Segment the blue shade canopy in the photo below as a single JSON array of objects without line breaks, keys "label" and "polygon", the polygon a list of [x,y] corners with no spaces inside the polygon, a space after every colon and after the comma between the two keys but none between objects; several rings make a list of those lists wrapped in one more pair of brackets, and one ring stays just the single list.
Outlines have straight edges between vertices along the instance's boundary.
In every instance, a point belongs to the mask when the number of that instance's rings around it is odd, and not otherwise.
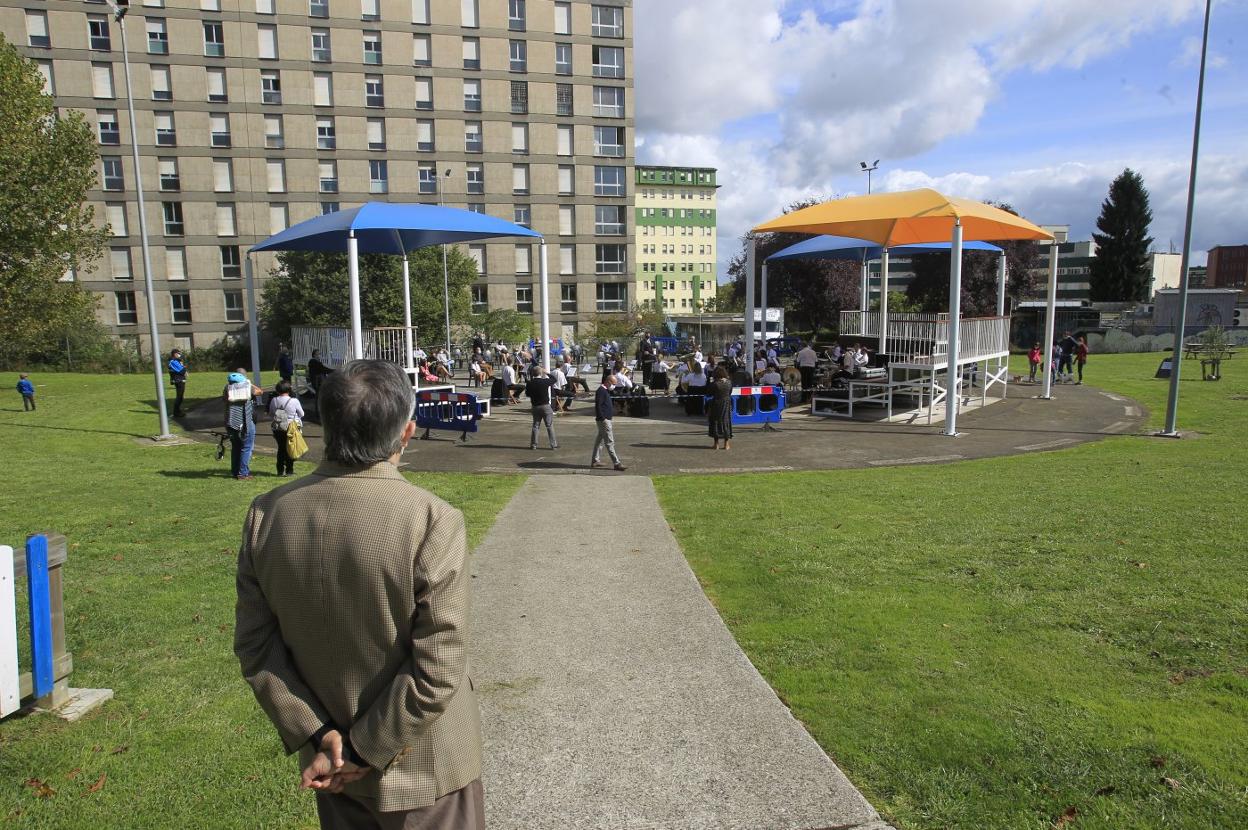
[{"label": "blue shade canopy", "polygon": [[347,252],[349,235],[354,232],[360,253],[400,255],[425,246],[470,241],[503,236],[542,237],[537,231],[491,216],[457,208],[420,204],[370,202],[360,207],[329,213],[297,224],[254,246],[251,250]]},{"label": "blue shade canopy", "polygon": [[[863,239],[826,235],[812,237],[790,246],[767,257],[767,262],[794,259],[830,259],[869,260],[881,258],[882,246]],[[888,249],[901,255],[909,254],[946,252],[950,250],[950,242],[936,243],[921,243],[893,246]],[[984,251],[1001,253],[1002,248],[988,243],[975,241],[963,241],[963,251]]]}]

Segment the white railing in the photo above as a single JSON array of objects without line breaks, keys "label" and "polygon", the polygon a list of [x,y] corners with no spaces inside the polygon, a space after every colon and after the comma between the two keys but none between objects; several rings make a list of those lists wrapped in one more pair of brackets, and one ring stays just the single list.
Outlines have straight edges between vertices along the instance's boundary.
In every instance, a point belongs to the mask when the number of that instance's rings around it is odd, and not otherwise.
[{"label": "white railing", "polygon": [[[962,318],[960,322],[958,363],[962,364],[1008,353],[1009,317],[983,317],[981,318]],[[950,320],[936,322],[936,332],[934,356],[947,356],[948,350]],[[890,331],[890,343],[892,338]]]},{"label": "white railing", "polygon": [[[353,358],[349,328],[341,327],[325,327],[297,326],[292,328],[292,358],[296,364],[305,365],[311,357],[312,350],[318,350],[323,363],[332,368],[340,367]],[[406,367],[404,327],[382,327],[364,332],[364,353],[367,358],[386,360]],[[412,327],[412,342],[415,349],[417,343],[416,328]]]},{"label": "white railing", "polygon": [[[949,315],[945,313],[913,313],[901,312],[888,314],[887,352],[893,362],[904,362],[919,359],[930,360],[948,355]],[[961,318],[960,333],[959,364],[1008,352],[1009,317],[1004,317]],[[880,338],[880,312],[842,311],[840,317],[840,333],[842,337]]]}]

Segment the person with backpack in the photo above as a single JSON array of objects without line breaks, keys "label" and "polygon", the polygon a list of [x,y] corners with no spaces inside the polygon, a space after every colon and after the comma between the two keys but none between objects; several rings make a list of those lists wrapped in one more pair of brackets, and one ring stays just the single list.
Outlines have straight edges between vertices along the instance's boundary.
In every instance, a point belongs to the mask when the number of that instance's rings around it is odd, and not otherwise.
[{"label": "person with backpack", "polygon": [[255,398],[265,391],[248,380],[245,369],[239,368],[228,375],[223,394],[226,431],[231,443],[231,476],[238,480],[249,480],[253,478],[249,467],[255,441]]},{"label": "person with backpack", "polygon": [[173,417],[183,417],[183,405],[188,372],[188,368],[183,360],[183,354],[180,349],[175,348],[171,352],[168,362],[168,369],[171,383],[174,387],[176,395],[173,410]]},{"label": "person with backpack", "polygon": [[304,410],[299,400],[293,396],[291,382],[281,381],[275,386],[275,396],[270,400],[269,411],[272,432],[277,446],[277,476],[282,477],[293,475],[294,460],[290,457],[288,449],[288,431],[292,422],[301,425],[305,415]]}]

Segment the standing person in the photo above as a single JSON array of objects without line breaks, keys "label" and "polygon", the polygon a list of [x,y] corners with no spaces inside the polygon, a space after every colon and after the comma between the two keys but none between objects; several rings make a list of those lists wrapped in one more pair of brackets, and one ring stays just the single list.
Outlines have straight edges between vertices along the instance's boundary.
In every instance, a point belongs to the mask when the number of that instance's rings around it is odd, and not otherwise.
[{"label": "standing person", "polygon": [[320,353],[318,349],[313,349],[307,365],[307,377],[308,385],[312,390],[314,394],[318,394],[321,383],[325,377],[332,372],[323,362],[320,357]]},{"label": "standing person", "polygon": [[813,341],[809,341],[796,355],[795,362],[800,372],[802,391],[801,401],[806,402],[810,399],[815,385],[815,374],[818,360]]},{"label": "standing person", "polygon": [[181,350],[176,348],[171,351],[168,366],[170,380],[175,389],[175,399],[173,413],[173,417],[183,417],[183,405],[188,368],[182,360],[183,356]]},{"label": "standing person", "polygon": [[292,422],[301,425],[305,414],[300,401],[292,395],[292,385],[286,381],[279,381],[275,388],[275,396],[269,402],[269,412],[271,423],[271,430],[277,446],[277,475],[282,478],[293,474],[294,461],[289,457],[287,440],[289,427]]},{"label": "standing person", "polygon": [[1074,382],[1074,369],[1073,364],[1078,343],[1069,330],[1065,331],[1063,337],[1060,342],[1062,353],[1062,358],[1059,364],[1059,371],[1063,371],[1068,382]]},{"label": "standing person", "polygon": [[666,362],[665,356],[661,352],[657,352],[655,360],[650,367],[650,386],[653,391],[660,391],[667,393],[670,387],[668,373],[672,366]]},{"label": "standing person", "polygon": [[294,373],[294,362],[287,346],[282,345],[275,368],[279,375],[280,380],[288,382],[292,382]]},{"label": "standing person", "polygon": [[1038,371],[1043,361],[1043,354],[1040,343],[1036,342],[1028,353],[1029,371],[1029,383],[1035,383]]},{"label": "standing person", "polygon": [[225,426],[231,445],[231,476],[238,480],[249,480],[253,478],[250,472],[250,462],[255,442],[255,423],[254,398],[263,394],[263,389],[254,385],[248,380],[244,369],[240,368],[228,375],[223,394],[225,405]]},{"label": "standing person", "polygon": [[1061,367],[1063,362],[1062,347],[1059,342],[1054,342],[1050,371],[1053,382],[1057,383],[1061,382],[1062,377],[1061,372]]},{"label": "standing person", "polygon": [[642,384],[647,387],[651,385],[651,373],[653,364],[655,360],[655,348],[648,332],[644,332],[641,340],[638,345],[636,356],[639,365],[642,371]]},{"label": "standing person", "polygon": [[609,371],[604,371],[600,385],[595,394],[595,416],[597,433],[591,457],[591,469],[603,466],[599,461],[601,449],[604,445],[616,471],[623,471],[627,468],[622,464],[616,452],[613,431],[613,420],[614,402],[611,395],[611,390],[615,383],[615,376]]},{"label": "standing person", "polygon": [[36,411],[35,390],[34,383],[30,381],[27,373],[19,373],[19,380],[16,385],[16,389],[22,397],[23,405],[23,411]]},{"label": "standing person", "polygon": [[243,675],[288,751],[300,752],[301,787],[315,791],[321,828],[483,828],[480,715],[468,668],[467,638],[471,585],[463,514],[405,479],[396,468],[417,427],[410,419],[414,402],[411,384],[399,366],[378,360],[358,360],[329,376],[321,389],[326,459],[310,476],[255,498],[247,514],[238,561],[234,649]]},{"label": "standing person", "polygon": [[553,409],[551,403],[551,391],[554,384],[548,376],[544,367],[539,364],[532,370],[532,375],[525,386],[525,394],[529,398],[532,409],[532,425],[530,450],[538,450],[538,436],[539,426],[544,422],[546,428],[550,449],[558,449],[558,443],[553,427]]},{"label": "standing person", "polygon": [[1077,367],[1078,375],[1078,379],[1075,385],[1081,385],[1083,382],[1083,374],[1088,355],[1088,346],[1086,341],[1086,337],[1079,337],[1075,352],[1075,363]]},{"label": "standing person", "polygon": [[708,411],[708,432],[713,441],[713,449],[719,449],[719,442],[723,441],[725,450],[729,450],[732,437],[732,385],[724,368],[716,368],[710,388],[712,398]]}]

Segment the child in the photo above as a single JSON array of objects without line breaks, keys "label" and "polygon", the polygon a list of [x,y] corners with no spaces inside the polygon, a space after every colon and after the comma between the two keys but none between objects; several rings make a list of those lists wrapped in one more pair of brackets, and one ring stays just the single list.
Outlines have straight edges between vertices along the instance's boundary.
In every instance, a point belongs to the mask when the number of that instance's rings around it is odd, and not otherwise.
[{"label": "child", "polygon": [[1043,359],[1040,343],[1035,343],[1028,354],[1029,367],[1030,369],[1029,382],[1036,383],[1036,376]]},{"label": "child", "polygon": [[36,409],[35,396],[35,389],[33,384],[28,378],[28,373],[20,373],[18,382],[16,386],[17,391],[22,395],[24,411],[33,411]]}]

